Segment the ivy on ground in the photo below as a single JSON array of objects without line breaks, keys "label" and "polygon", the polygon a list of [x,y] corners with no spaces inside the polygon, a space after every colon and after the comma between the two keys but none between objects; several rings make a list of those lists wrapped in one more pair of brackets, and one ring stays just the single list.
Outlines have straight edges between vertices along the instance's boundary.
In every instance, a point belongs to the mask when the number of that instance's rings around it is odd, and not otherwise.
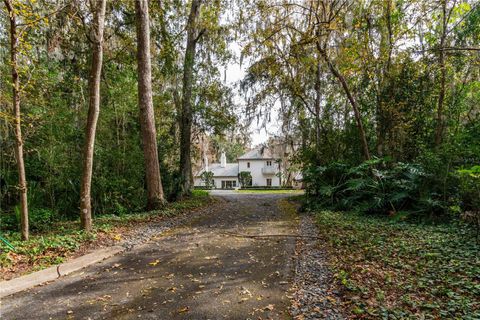
[{"label": "ivy on ground", "polygon": [[394,319],[480,319],[480,246],[472,228],[463,224],[427,225],[395,221],[390,218],[364,215],[355,213],[321,211],[316,214],[321,235],[330,251],[336,278],[344,289],[348,307],[352,318],[366,319],[371,318]]}]

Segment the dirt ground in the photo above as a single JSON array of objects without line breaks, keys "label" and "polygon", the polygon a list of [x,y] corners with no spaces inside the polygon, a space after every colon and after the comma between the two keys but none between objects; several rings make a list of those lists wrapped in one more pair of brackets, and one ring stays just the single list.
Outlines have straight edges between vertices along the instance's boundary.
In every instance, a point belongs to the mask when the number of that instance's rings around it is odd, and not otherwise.
[{"label": "dirt ground", "polygon": [[208,207],[209,214],[192,220],[186,225],[154,237],[146,243],[126,252],[76,273],[63,277],[52,283],[10,296],[1,301],[0,319],[192,319],[288,319],[289,295],[295,239],[287,237],[249,238],[240,235],[262,235],[295,234],[297,226],[295,217],[279,208],[279,202],[289,195],[275,194],[247,194],[223,193],[218,195],[221,200]]}]

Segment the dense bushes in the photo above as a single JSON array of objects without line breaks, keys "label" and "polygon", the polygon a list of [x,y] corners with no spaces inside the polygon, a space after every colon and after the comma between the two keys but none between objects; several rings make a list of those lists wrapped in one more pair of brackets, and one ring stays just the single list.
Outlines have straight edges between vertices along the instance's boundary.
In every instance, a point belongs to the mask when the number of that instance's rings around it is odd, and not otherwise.
[{"label": "dense bushes", "polygon": [[[424,165],[413,163],[392,162],[386,159],[377,159],[364,162],[357,166],[351,166],[337,161],[325,166],[313,166],[305,170],[304,178],[305,180],[308,204],[338,210],[345,210],[369,213],[380,213],[394,215],[398,217],[409,215],[418,215],[431,217],[458,212],[461,208],[462,203],[460,197],[471,193],[466,192],[460,192],[459,187],[462,180],[460,176],[454,172],[441,176],[430,170]],[[473,183],[469,188],[473,188]]]}]

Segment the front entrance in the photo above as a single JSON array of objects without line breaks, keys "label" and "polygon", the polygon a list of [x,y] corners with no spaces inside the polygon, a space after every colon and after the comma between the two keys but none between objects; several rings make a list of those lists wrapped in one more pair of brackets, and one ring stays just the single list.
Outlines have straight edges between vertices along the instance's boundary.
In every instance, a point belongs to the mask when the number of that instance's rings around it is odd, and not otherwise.
[{"label": "front entrance", "polygon": [[236,181],[234,180],[222,180],[221,183],[222,185],[222,189],[232,189],[236,187]]}]

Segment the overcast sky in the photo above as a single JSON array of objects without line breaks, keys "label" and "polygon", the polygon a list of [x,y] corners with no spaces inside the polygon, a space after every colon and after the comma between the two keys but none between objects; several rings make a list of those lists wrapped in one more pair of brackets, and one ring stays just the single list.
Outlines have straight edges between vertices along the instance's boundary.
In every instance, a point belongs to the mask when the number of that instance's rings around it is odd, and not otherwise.
[{"label": "overcast sky", "polygon": [[[240,67],[239,60],[240,52],[241,50],[237,43],[233,42],[230,45],[231,50],[237,55],[236,61],[231,61],[227,67],[226,78],[227,84],[233,85],[237,83],[243,78],[245,74],[245,70],[248,66],[248,61],[243,63],[242,67]],[[252,145],[257,145],[266,142],[271,135],[277,131],[278,127],[276,124],[277,122],[277,114],[272,112],[271,122],[268,126],[267,130],[264,128],[260,128],[254,120],[250,127],[252,141]],[[237,102],[244,106],[245,102],[241,95],[237,93]]]}]

